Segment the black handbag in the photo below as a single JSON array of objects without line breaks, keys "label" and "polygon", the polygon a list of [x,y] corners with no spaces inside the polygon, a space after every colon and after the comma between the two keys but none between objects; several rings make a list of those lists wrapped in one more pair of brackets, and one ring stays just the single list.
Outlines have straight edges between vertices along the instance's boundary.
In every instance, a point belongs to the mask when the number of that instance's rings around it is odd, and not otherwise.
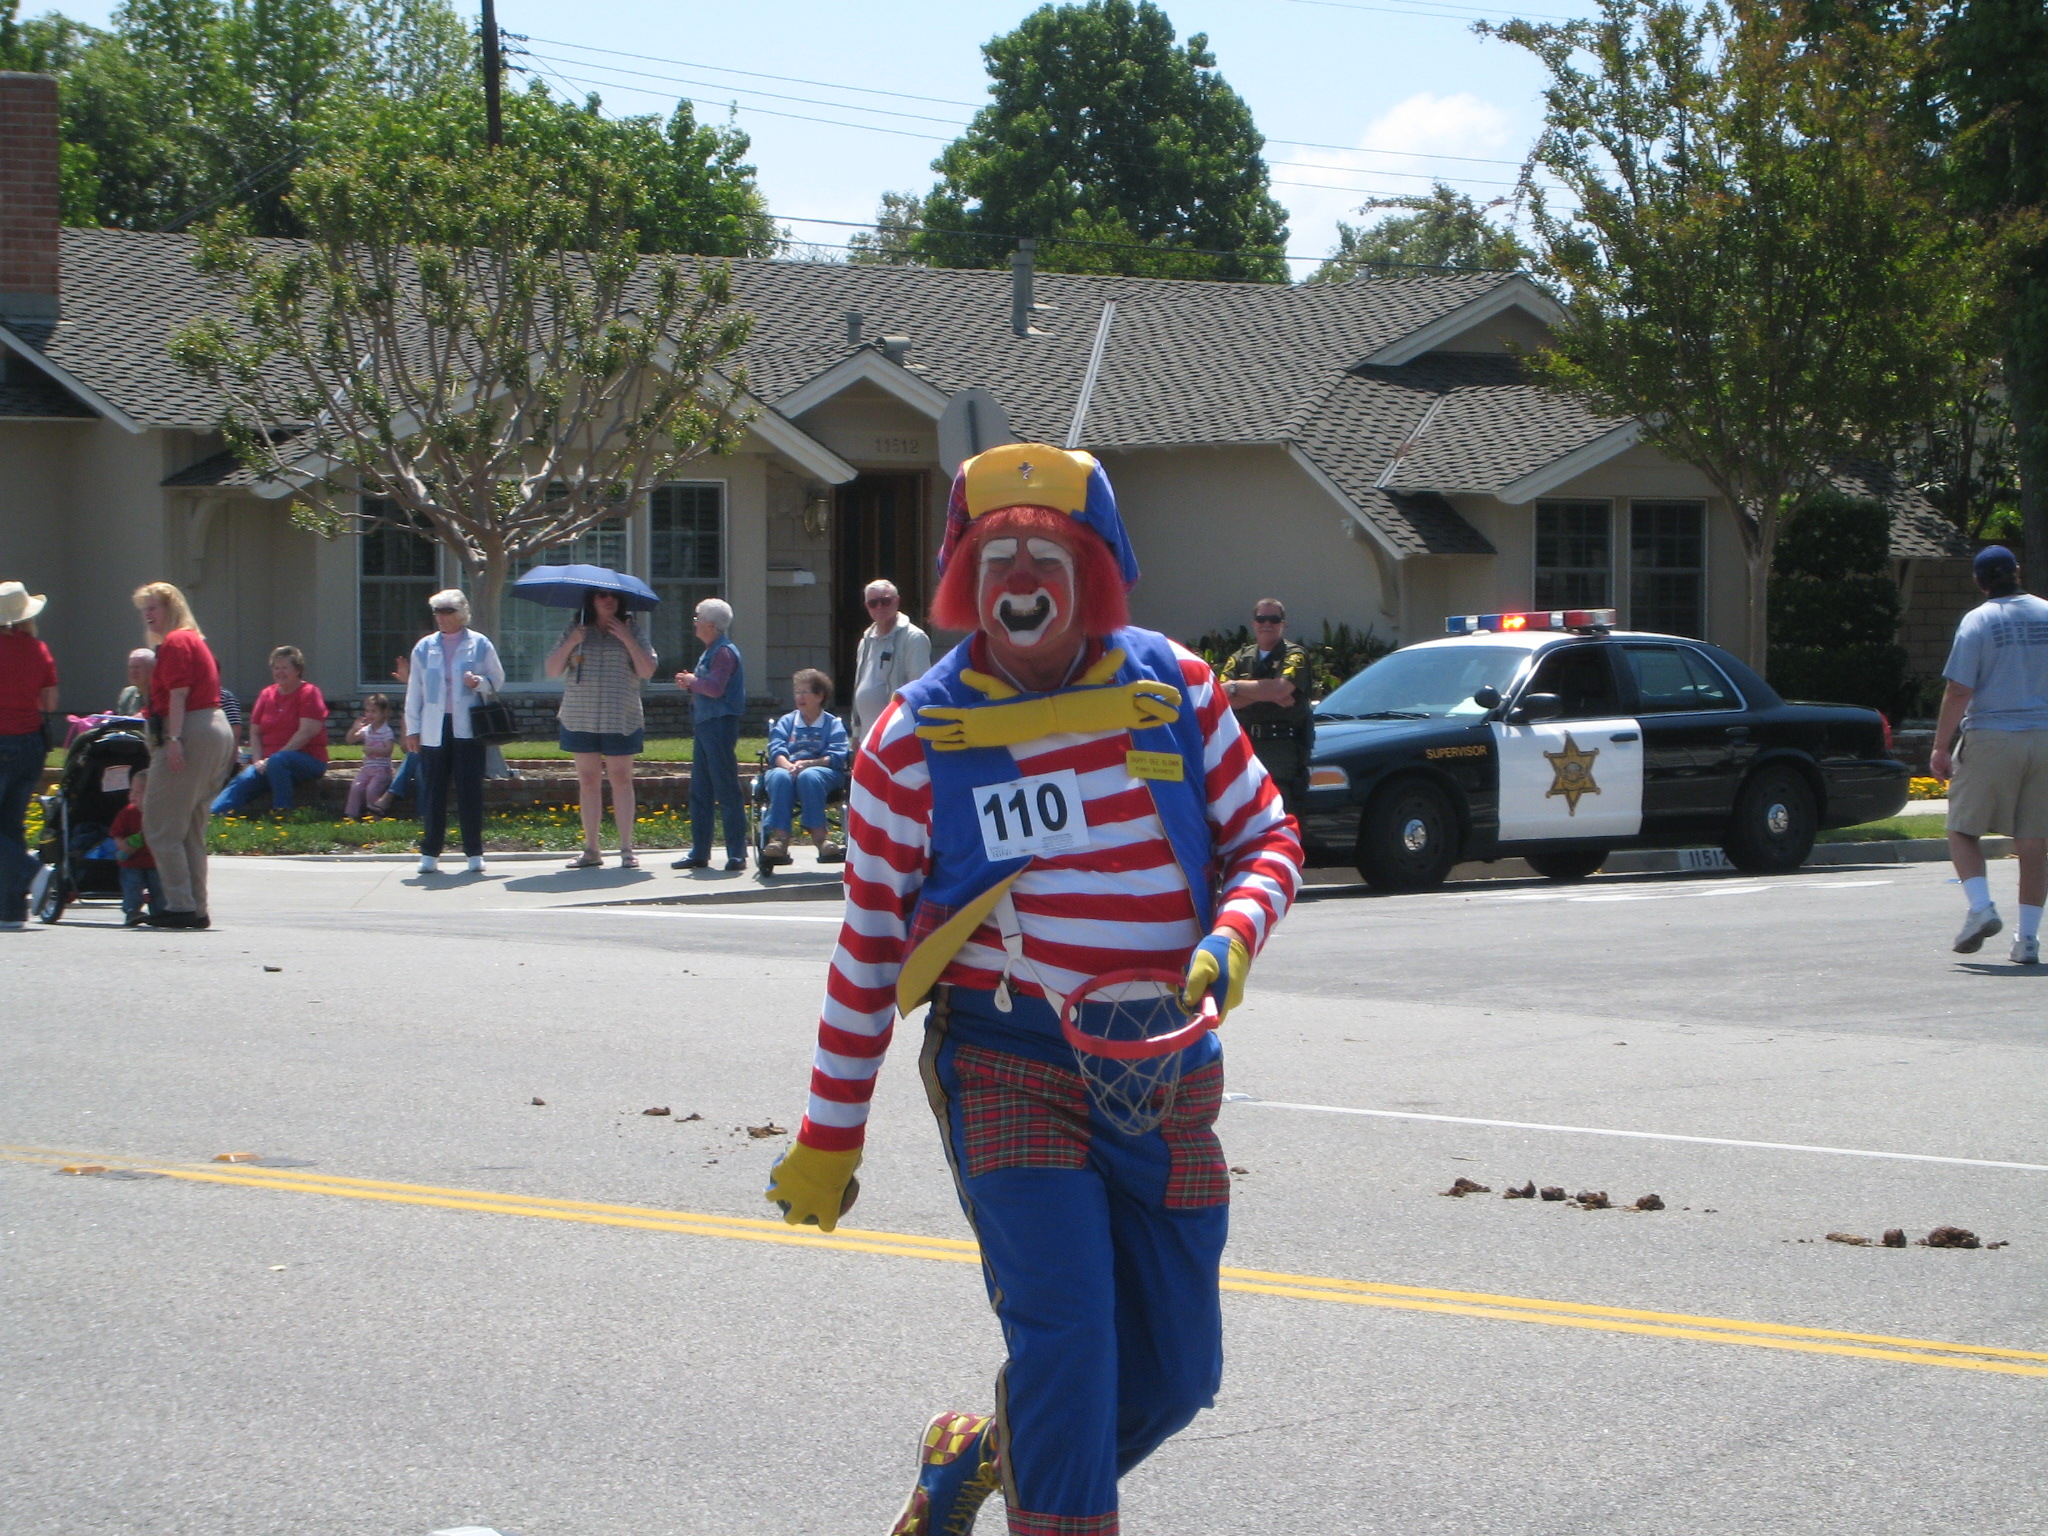
[{"label": "black handbag", "polygon": [[473,736],[487,745],[500,745],[519,739],[519,730],[512,706],[494,697],[474,704],[470,707],[469,718]]}]

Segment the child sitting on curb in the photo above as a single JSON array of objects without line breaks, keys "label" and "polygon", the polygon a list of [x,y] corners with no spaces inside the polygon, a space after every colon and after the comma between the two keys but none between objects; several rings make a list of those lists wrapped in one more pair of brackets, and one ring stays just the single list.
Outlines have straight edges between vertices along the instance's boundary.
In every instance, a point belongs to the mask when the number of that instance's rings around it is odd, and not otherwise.
[{"label": "child sitting on curb", "polygon": [[147,847],[142,830],[142,806],[148,770],[138,770],[131,777],[128,801],[117,814],[108,832],[119,850],[118,859],[125,927],[138,927],[162,909],[161,881],[154,856]]},{"label": "child sitting on curb", "polygon": [[363,762],[347,798],[344,820],[353,821],[363,818],[366,813],[381,814],[394,776],[393,756],[396,733],[391,723],[391,702],[383,693],[372,693],[365,698],[363,714],[351,725],[344,738],[348,744],[361,744],[364,750]]},{"label": "child sitting on curb", "polygon": [[758,862],[765,869],[792,863],[789,847],[793,799],[801,802],[804,831],[818,846],[820,863],[843,862],[845,847],[829,837],[825,807],[830,794],[844,786],[852,748],[843,722],[824,709],[832,694],[831,679],[819,670],[806,668],[793,674],[793,693],[798,708],[777,719],[771,726],[768,749],[770,765],[763,777],[769,799],[765,843]]}]

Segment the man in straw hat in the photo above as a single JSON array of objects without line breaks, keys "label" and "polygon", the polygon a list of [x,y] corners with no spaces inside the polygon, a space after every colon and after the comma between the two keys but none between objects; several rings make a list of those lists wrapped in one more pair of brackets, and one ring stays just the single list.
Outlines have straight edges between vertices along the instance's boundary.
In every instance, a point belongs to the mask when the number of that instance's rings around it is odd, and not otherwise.
[{"label": "man in straw hat", "polygon": [[46,596],[30,594],[20,581],[0,582],[0,930],[18,931],[26,927],[27,893],[37,865],[26,846],[25,811],[40,779],[45,757],[44,715],[57,709],[57,670],[47,646],[36,636],[35,617],[46,607]]},{"label": "man in straw hat", "polygon": [[[1139,572],[1104,470],[1088,454],[1014,443],[967,460],[954,482],[933,620],[972,633],[922,678],[901,688],[866,739],[853,767],[847,909],[824,1003],[807,1116],[767,1190],[788,1221],[831,1230],[853,1200],[870,1095],[896,1016],[930,1002],[921,1059],[925,1083],[1008,1348],[991,1413],[941,1412],[924,1430],[916,1483],[891,1536],[965,1533],[986,1496],[1001,1488],[1013,1534],[1114,1536],[1118,1478],[1211,1403],[1221,1378],[1220,1271],[1229,1177],[1212,1124],[1223,1094],[1219,1043],[1212,1033],[1181,1053],[1181,1089],[1162,1125],[1134,1135],[1104,1117],[1057,1026],[1060,1001],[1097,976],[1133,966],[1168,970],[1191,1008],[1210,995],[1225,1013],[1241,999],[1247,966],[1297,892],[1303,855],[1292,823],[1203,661],[1162,635],[1129,625],[1126,594]],[[1042,812],[1037,831],[995,815],[1018,794]]]}]

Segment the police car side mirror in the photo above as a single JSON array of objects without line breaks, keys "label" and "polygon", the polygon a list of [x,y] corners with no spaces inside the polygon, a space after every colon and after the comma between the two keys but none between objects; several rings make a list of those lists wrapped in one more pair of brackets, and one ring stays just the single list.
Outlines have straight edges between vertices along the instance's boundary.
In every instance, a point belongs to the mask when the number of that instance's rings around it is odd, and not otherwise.
[{"label": "police car side mirror", "polygon": [[1525,696],[1508,717],[1510,723],[1525,723],[1531,721],[1554,719],[1563,714],[1563,702],[1557,694],[1537,693]]},{"label": "police car side mirror", "polygon": [[1498,707],[1501,702],[1501,696],[1497,688],[1490,684],[1483,686],[1473,694],[1472,701],[1483,709],[1490,710]]}]

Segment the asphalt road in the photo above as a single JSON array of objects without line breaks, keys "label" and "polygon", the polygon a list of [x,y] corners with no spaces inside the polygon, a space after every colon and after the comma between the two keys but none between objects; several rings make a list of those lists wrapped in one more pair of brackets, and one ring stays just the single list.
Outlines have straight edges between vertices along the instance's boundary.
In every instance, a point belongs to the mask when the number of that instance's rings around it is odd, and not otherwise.
[{"label": "asphalt road", "polygon": [[[523,1535],[880,1536],[905,1492],[917,1431],[936,1408],[986,1406],[1000,1347],[941,1164],[905,1026],[879,1092],[856,1231],[807,1240],[760,1221],[763,1174],[798,1114],[833,906],[563,909],[517,865],[436,893],[336,866],[216,866],[218,929],[201,935],[117,931],[104,908],[0,942],[0,1527],[10,1535],[409,1536],[470,1525]],[[2048,1485],[2048,970],[1946,952],[1962,904],[1938,865],[1755,879],[1692,876],[1493,883],[1398,899],[1320,890],[1287,920],[1227,1028],[1231,1091],[1221,1125],[1235,1176],[1225,1390],[1217,1405],[1124,1483],[1129,1536],[1241,1533],[2039,1533]],[[1826,1242],[1948,1224],[2011,1246],[1964,1251]],[[1655,1213],[1500,1198],[1522,1181],[1665,1201]],[[1444,1199],[1459,1176],[1492,1191]]]}]

